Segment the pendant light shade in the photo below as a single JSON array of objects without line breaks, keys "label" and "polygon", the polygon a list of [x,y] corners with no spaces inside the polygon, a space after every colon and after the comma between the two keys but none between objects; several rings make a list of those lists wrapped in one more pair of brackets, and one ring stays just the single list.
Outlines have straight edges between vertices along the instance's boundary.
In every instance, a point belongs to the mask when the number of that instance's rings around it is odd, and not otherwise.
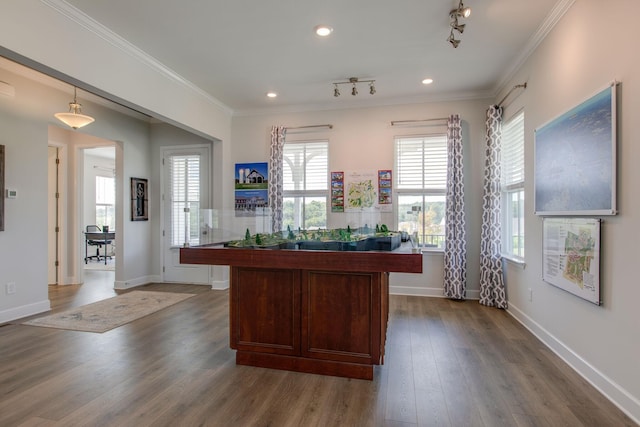
[{"label": "pendant light shade", "polygon": [[87,125],[95,121],[95,119],[89,116],[81,114],[81,104],[78,103],[76,97],[76,89],[74,86],[74,97],[73,102],[69,102],[69,112],[62,113],[58,113],[54,114],[57,119],[74,129],[77,129]]}]

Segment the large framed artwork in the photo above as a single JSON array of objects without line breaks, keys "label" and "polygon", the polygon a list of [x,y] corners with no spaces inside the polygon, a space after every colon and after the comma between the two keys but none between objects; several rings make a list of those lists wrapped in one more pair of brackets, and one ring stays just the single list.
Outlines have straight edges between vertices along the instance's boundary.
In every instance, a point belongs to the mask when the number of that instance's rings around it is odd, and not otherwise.
[{"label": "large framed artwork", "polygon": [[616,215],[616,82],[612,82],[608,87],[578,105],[535,130],[534,201],[536,215]]},{"label": "large framed artwork", "polygon": [[144,221],[148,220],[148,179],[137,178],[131,177],[131,221]]},{"label": "large framed artwork", "polygon": [[601,305],[600,290],[600,236],[601,220],[596,218],[572,218],[566,217],[558,218],[548,217],[543,219],[543,280],[548,283],[597,305]]}]

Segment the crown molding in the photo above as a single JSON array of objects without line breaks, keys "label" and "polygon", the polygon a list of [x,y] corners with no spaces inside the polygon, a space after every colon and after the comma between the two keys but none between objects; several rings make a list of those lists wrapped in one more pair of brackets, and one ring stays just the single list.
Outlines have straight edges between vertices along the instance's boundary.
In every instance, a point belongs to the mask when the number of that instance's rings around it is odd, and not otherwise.
[{"label": "crown molding", "polygon": [[505,90],[508,84],[540,44],[547,36],[575,2],[577,0],[559,0],[533,35],[529,40],[518,57],[514,60],[503,75],[498,81],[493,91],[495,97]]},{"label": "crown molding", "polygon": [[205,99],[212,104],[221,109],[230,115],[233,114],[233,110],[228,106],[201,89],[151,56],[135,46],[109,29],[81,11],[63,0],[41,0],[41,2],[72,21],[124,52],[146,66],[168,79],[177,83],[189,91]]}]

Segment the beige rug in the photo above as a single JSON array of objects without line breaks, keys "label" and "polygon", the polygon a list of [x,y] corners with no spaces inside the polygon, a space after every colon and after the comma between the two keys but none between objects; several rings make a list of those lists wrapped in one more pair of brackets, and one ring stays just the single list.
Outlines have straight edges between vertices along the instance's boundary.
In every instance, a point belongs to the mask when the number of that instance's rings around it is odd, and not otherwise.
[{"label": "beige rug", "polygon": [[149,291],[132,291],[112,298],[28,321],[23,323],[23,325],[37,326],[80,331],[94,332],[101,333],[120,326],[158,311],[191,297],[196,294]]}]

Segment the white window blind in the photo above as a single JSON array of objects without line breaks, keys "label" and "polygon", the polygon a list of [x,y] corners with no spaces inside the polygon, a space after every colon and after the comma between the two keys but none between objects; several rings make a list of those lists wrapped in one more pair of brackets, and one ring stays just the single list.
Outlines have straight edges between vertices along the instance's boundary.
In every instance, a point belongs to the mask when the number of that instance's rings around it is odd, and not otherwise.
[{"label": "white window blind", "polygon": [[283,189],[285,192],[290,191],[303,191],[324,190],[328,190],[328,142],[324,141],[315,142],[285,143],[283,154]]},{"label": "white window blind", "polygon": [[171,241],[173,246],[180,246],[187,242],[190,244],[199,244],[199,239],[198,218],[200,206],[200,155],[176,155],[170,157],[171,206]]},{"label": "white window blind", "polygon": [[327,228],[327,203],[329,191],[328,178],[329,173],[328,158],[328,141],[285,142],[283,152],[283,227],[310,229]]},{"label": "white window blind", "polygon": [[503,123],[502,134],[502,175],[503,187],[506,189],[523,186],[524,180],[524,112],[520,112],[507,122]]},{"label": "white window blind", "polygon": [[95,183],[96,181],[96,217],[95,224],[101,227],[106,226],[113,230],[115,229],[115,177],[96,176]]},{"label": "white window blind", "polygon": [[396,189],[446,190],[447,164],[447,147],[446,136],[396,138]]}]

